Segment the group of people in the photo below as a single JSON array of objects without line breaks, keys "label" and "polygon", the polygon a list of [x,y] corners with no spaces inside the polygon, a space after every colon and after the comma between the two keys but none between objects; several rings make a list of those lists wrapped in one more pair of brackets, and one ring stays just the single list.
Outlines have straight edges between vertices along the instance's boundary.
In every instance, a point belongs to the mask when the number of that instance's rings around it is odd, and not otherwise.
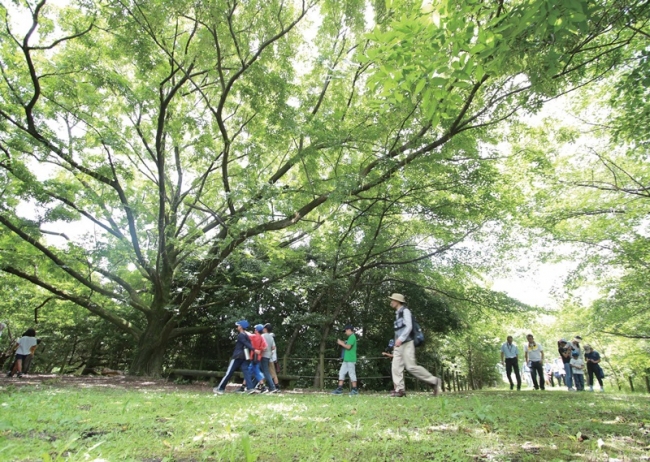
[{"label": "group of people", "polygon": [[251,324],[246,320],[240,320],[235,323],[238,333],[233,354],[226,373],[221,381],[213,390],[215,394],[220,395],[225,393],[226,386],[236,371],[240,369],[244,377],[244,382],[238,392],[253,394],[276,393],[280,390],[276,369],[277,361],[277,355],[275,342],[271,324],[255,324],[253,333],[246,332]]},{"label": "group of people", "polygon": [[[238,333],[233,354],[225,376],[213,390],[215,394],[222,395],[236,370],[240,369],[244,377],[244,383],[239,390],[250,394],[264,393],[267,388],[271,392],[278,389],[277,376],[270,377],[274,369],[268,365],[273,363],[275,347],[270,324],[254,326],[254,334],[246,332],[250,325],[248,321],[242,320],[235,323]],[[406,397],[406,391],[404,379],[404,370],[433,387],[433,395],[437,396],[441,392],[442,381],[416,362],[415,353],[413,325],[413,315],[407,306],[404,295],[397,293],[389,295],[390,305],[395,311],[394,338],[391,342],[391,352],[384,353],[392,359],[391,371],[393,382],[393,389],[390,394],[391,397]],[[352,384],[350,395],[354,396],[359,394],[356,372],[357,350],[357,341],[353,324],[346,324],[343,329],[347,337],[344,341],[338,338],[337,343],[342,349],[342,364],[340,368],[338,386],[331,394],[342,395],[346,376]],[[255,374],[257,362],[261,363],[261,374]]]},{"label": "group of people", "polygon": [[[571,342],[563,338],[558,341],[557,348],[559,356],[555,358],[559,367],[560,361],[563,367],[563,371],[557,371],[556,378],[564,383],[569,391],[585,391],[585,374],[587,374],[589,391],[594,391],[594,376],[598,382],[601,392],[604,391],[603,381],[604,371],[600,365],[601,359],[600,354],[587,344],[581,347],[582,338],[576,335]],[[545,369],[544,352],[542,345],[536,342],[532,334],[527,334],[527,342],[524,346],[524,367],[529,371],[534,390],[545,390],[546,377],[554,372],[552,367],[548,362]],[[512,391],[515,385],[512,379],[512,371],[515,375],[517,391],[521,389],[521,377],[519,369],[519,349],[513,342],[512,336],[508,336],[505,343],[501,345],[501,361],[506,369],[506,375]],[[552,381],[552,375],[548,378]]]},{"label": "group of people", "polygon": [[[440,393],[442,383],[440,378],[434,376],[423,367],[417,364],[415,355],[413,315],[407,306],[404,295],[395,292],[389,298],[391,308],[395,309],[394,338],[389,343],[388,351],[381,353],[392,359],[391,373],[393,381],[393,388],[390,397],[406,397],[406,392],[404,378],[404,371],[406,370],[418,379],[432,386],[434,397]],[[338,387],[331,393],[337,395],[343,394],[343,385],[347,374],[352,386],[350,396],[358,395],[356,372],[355,368],[357,355],[357,340],[352,325],[348,324],[344,328],[348,340],[337,339],[338,345],[342,347],[342,357],[343,361],[339,371],[339,378]]]}]

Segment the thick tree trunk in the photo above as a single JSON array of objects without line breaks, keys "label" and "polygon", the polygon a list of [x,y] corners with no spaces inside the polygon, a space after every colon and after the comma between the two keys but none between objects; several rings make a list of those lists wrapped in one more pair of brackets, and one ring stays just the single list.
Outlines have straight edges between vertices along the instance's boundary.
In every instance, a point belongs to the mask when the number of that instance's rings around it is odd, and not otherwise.
[{"label": "thick tree trunk", "polygon": [[163,363],[164,357],[168,343],[168,334],[165,327],[171,316],[168,312],[159,312],[152,316],[145,331],[142,334],[138,343],[135,357],[129,369],[129,375],[160,377],[162,373]]}]

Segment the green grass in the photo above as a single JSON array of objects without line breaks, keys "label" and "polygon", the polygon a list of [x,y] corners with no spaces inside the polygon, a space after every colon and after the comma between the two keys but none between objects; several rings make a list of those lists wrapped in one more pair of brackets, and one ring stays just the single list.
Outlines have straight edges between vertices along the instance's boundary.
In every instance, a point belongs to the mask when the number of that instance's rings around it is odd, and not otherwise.
[{"label": "green grass", "polygon": [[320,394],[251,396],[230,394],[217,397],[207,393],[59,387],[55,384],[35,387],[7,388],[0,393],[0,460],[23,461],[91,461],[95,460],[180,461],[208,460],[225,461],[420,461],[429,460],[452,461],[481,460],[506,461],[572,461],[641,460],[650,456],[650,417],[648,396],[587,393],[569,393],[564,391],[522,392],[490,391],[445,395],[437,399],[425,394],[390,399],[385,395],[365,394],[355,397]]}]

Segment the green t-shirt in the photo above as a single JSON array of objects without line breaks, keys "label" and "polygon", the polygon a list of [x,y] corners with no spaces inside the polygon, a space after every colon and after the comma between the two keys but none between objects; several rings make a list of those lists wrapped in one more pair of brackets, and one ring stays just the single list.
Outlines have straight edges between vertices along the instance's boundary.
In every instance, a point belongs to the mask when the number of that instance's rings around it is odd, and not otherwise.
[{"label": "green t-shirt", "polygon": [[343,362],[356,362],[357,358],[357,340],[355,334],[351,334],[348,338],[346,342],[347,345],[351,345],[351,349],[344,349]]}]

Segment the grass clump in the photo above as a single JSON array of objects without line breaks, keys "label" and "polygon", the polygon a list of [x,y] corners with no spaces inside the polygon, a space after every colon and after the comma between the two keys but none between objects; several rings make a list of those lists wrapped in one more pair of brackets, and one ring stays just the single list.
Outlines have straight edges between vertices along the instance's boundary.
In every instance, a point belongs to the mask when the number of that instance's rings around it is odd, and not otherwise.
[{"label": "grass clump", "polygon": [[346,461],[419,461],[423,460],[462,461],[480,460],[509,461],[640,460],[647,457],[650,444],[650,418],[647,413],[649,401],[647,396],[560,392],[515,392],[492,391],[452,394],[437,399],[425,394],[411,394],[405,398],[389,398],[384,395],[367,394],[354,397],[317,394],[251,396],[235,394],[220,396],[204,393],[42,386],[5,389],[0,394],[0,459],[22,461],[114,461]]}]

